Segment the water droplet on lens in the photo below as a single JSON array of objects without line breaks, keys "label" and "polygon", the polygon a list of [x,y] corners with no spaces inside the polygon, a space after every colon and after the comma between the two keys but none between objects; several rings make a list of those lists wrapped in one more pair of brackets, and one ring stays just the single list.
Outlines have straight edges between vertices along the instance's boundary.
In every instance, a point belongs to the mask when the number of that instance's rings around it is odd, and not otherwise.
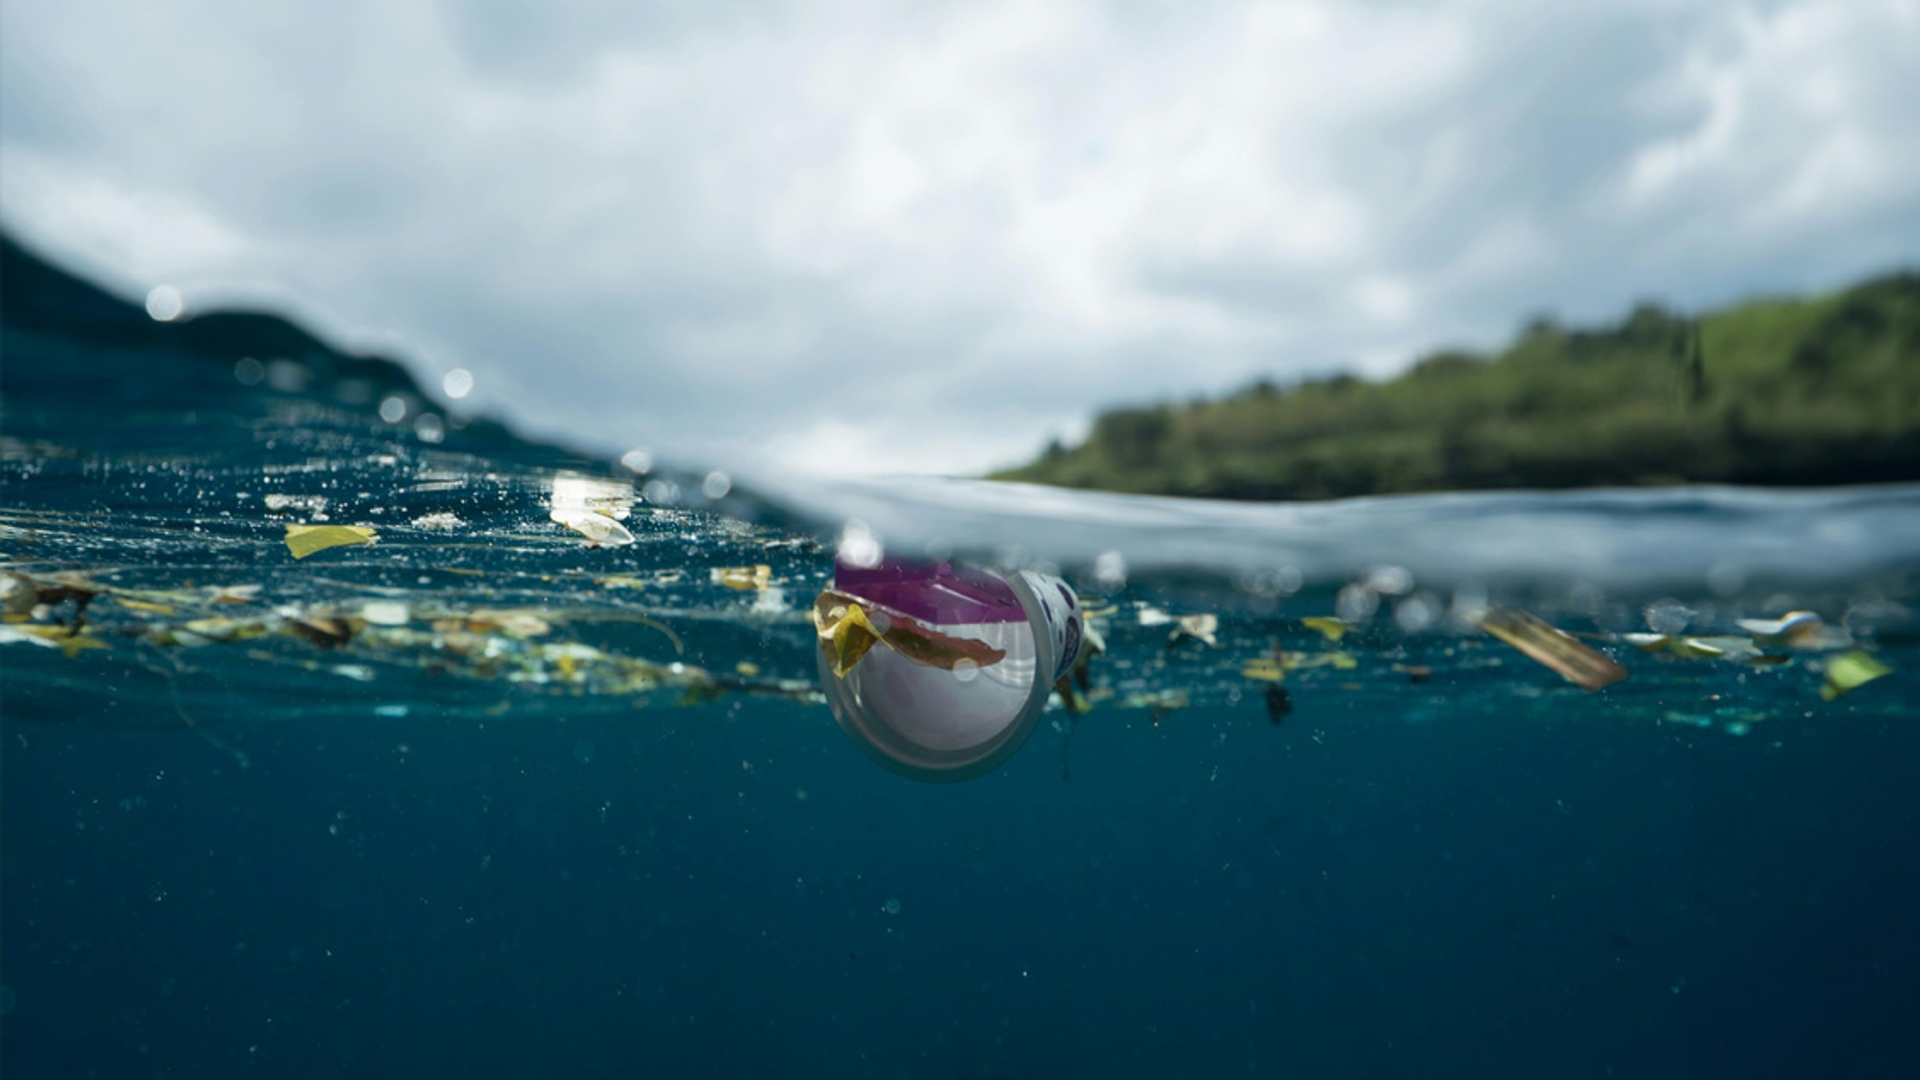
[{"label": "water droplet on lens", "polygon": [[463,368],[454,368],[443,377],[442,388],[449,398],[460,399],[468,395],[474,387],[474,378],[471,372]]},{"label": "water droplet on lens", "polygon": [[955,661],[952,670],[952,674],[957,681],[964,683],[973,681],[979,675],[979,665],[971,659],[963,658]]},{"label": "water droplet on lens", "polygon": [[886,913],[890,915],[895,915],[899,914],[902,908],[901,902],[896,898],[888,898],[883,906]]},{"label": "water droplet on lens", "polygon": [[865,522],[851,518],[845,524],[838,549],[838,557],[849,566],[866,569],[878,566],[884,557],[884,548],[880,540]]},{"label": "water droplet on lens", "polygon": [[1668,598],[1655,601],[1646,608],[1645,615],[1647,626],[1654,633],[1671,635],[1683,632],[1695,614],[1678,600]]},{"label": "water droplet on lens", "polygon": [[170,285],[160,285],[150,291],[145,300],[146,312],[156,321],[169,322],[178,318],[184,310],[183,298],[178,289]]},{"label": "water droplet on lens", "polygon": [[1340,618],[1349,622],[1358,622],[1370,619],[1379,606],[1379,594],[1362,584],[1349,584],[1341,589],[1336,599],[1336,612]]}]

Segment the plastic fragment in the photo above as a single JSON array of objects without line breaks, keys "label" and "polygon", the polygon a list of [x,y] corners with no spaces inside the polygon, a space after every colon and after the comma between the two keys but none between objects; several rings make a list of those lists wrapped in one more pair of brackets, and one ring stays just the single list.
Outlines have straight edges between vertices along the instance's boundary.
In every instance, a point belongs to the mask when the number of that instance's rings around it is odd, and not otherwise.
[{"label": "plastic fragment", "polygon": [[1187,639],[1198,640],[1211,647],[1218,647],[1216,635],[1218,627],[1218,616],[1213,614],[1197,614],[1178,617],[1175,629],[1169,633],[1168,647],[1172,647]]},{"label": "plastic fragment", "polygon": [[286,620],[285,627],[291,633],[323,648],[337,647],[350,641],[358,628],[349,620],[329,614],[310,613]]},{"label": "plastic fragment", "polygon": [[113,598],[121,605],[130,609],[156,615],[169,616],[175,614],[176,609],[170,605],[142,600],[122,595],[117,595]]},{"label": "plastic fragment", "polygon": [[1339,642],[1349,629],[1347,625],[1342,619],[1327,617],[1306,617],[1301,620],[1302,625],[1320,633],[1330,642]]},{"label": "plastic fragment", "polygon": [[1664,652],[1683,659],[1723,659],[1741,661],[1758,659],[1760,653],[1758,647],[1752,639],[1734,636],[1716,636],[1696,637],[1647,633],[1625,633],[1620,639],[1645,652],[1654,653]]},{"label": "plastic fragment", "polygon": [[812,611],[818,637],[828,644],[832,670],[836,678],[844,678],[880,637],[862,606],[850,600],[829,599],[832,594],[824,591]]},{"label": "plastic fragment", "polygon": [[285,543],[296,560],[303,559],[317,552],[335,547],[376,543],[377,535],[373,529],[361,526],[317,525],[288,523],[286,527]]},{"label": "plastic fragment", "polygon": [[771,582],[771,567],[767,565],[757,565],[748,567],[730,567],[714,568],[711,572],[710,581],[734,590],[747,591],[766,590]]},{"label": "plastic fragment", "polygon": [[56,647],[55,642],[47,635],[35,632],[36,628],[12,625],[0,625],[0,644],[26,643],[44,647]]},{"label": "plastic fragment", "polygon": [[1183,689],[1171,689],[1152,692],[1132,693],[1121,703],[1121,707],[1147,709],[1152,724],[1158,726],[1174,711],[1188,707],[1190,703],[1189,694]]},{"label": "plastic fragment", "polygon": [[22,640],[12,635],[12,631],[22,632],[39,643],[59,648],[68,659],[74,658],[83,649],[108,649],[107,643],[63,626],[43,625],[22,625],[15,627],[0,627],[0,631],[8,631],[5,637],[0,637],[0,642]]},{"label": "plastic fragment", "polygon": [[1595,691],[1627,678],[1627,670],[1607,657],[1527,612],[1515,609],[1493,609],[1483,613],[1478,622],[1482,629],[1586,690]]},{"label": "plastic fragment", "polygon": [[437,620],[434,625],[436,630],[479,633],[498,632],[517,638],[541,637],[551,631],[551,625],[539,609],[510,609],[476,608],[457,618]]},{"label": "plastic fragment", "polygon": [[386,626],[397,626],[404,625],[411,619],[411,611],[406,603],[393,600],[371,600],[361,604],[360,617],[370,624]]},{"label": "plastic fragment", "polygon": [[621,546],[634,543],[636,539],[627,528],[609,516],[590,510],[575,508],[555,508],[550,514],[550,519],[578,533],[594,543],[604,546]]},{"label": "plastic fragment", "polygon": [[1891,674],[1893,669],[1863,651],[1854,650],[1834,657],[1828,661],[1825,669],[1826,683],[1821,689],[1822,700],[1832,701],[1864,684]]},{"label": "plastic fragment", "polygon": [[1286,669],[1279,660],[1265,657],[1248,661],[1242,668],[1240,673],[1243,677],[1254,680],[1278,683],[1284,680]]},{"label": "plastic fragment", "polygon": [[1737,620],[1737,624],[1763,646],[1771,648],[1817,648],[1828,636],[1826,627],[1819,615],[1811,611],[1797,610],[1771,620],[1745,619]]},{"label": "plastic fragment", "polygon": [[31,579],[19,574],[9,573],[0,577],[0,610],[9,615],[28,615],[38,603],[37,587]]}]

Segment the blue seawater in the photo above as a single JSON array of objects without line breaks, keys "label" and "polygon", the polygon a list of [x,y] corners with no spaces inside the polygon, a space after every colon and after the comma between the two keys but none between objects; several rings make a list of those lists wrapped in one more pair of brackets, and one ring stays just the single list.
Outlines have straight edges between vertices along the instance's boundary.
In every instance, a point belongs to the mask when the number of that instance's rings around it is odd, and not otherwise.
[{"label": "blue seawater", "polygon": [[[1780,493],[1710,489],[1426,496],[1311,505],[1235,506],[927,480],[840,482],[738,477],[725,493],[697,468],[634,474],[447,413],[395,366],[340,355],[270,319],[168,327],[10,251],[0,406],[0,552],[8,602],[0,649],[0,1065],[16,1077],[274,1077],[1920,1076],[1920,791],[1919,486]],[[1010,765],[960,785],[917,784],[873,766],[841,733],[818,697],[810,608],[850,519],[896,550],[1055,569],[1080,587],[1109,647],[1091,664],[1083,714],[1056,707]],[[1627,667],[1628,679],[1589,694],[1462,619],[1483,603],[1530,609]],[[287,525],[365,525],[378,540],[293,559]],[[1800,608],[1820,615],[1819,636],[1768,644],[1740,625]],[[568,504],[617,520],[634,542],[593,544],[553,519]],[[1839,656],[1891,671],[1830,700],[1820,692]],[[1746,638],[1755,650],[1715,659],[1683,644]],[[1624,634],[1665,629],[1666,651],[1642,651]],[[1177,627],[1212,614],[1212,644]]]}]

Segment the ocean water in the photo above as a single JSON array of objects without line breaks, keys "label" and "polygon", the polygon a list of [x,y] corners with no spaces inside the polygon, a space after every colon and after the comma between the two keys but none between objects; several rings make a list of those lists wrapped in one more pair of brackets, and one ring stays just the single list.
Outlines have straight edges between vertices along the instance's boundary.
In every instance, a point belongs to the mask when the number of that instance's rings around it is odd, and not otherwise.
[{"label": "ocean water", "polygon": [[[1920,1076],[1920,680],[1920,485],[1787,493],[1715,490],[1449,495],[1271,507],[1128,498],[922,479],[826,483],[667,466],[644,475],[444,414],[416,388],[310,356],[233,358],[214,344],[141,338],[136,319],[95,299],[10,312],[0,386],[0,540],[9,620],[0,626],[0,1066],[18,1077],[407,1076],[845,1076]],[[1108,646],[1089,666],[1084,713],[1054,706],[1008,766],[963,784],[919,784],[876,767],[843,736],[819,698],[810,605],[851,522],[893,550],[1052,570],[1076,584]],[[1473,625],[1486,605],[1529,609],[1627,668],[1626,680],[1589,693]],[[288,525],[365,525],[378,540],[292,557]],[[1801,609],[1819,626],[1783,641],[1741,625]],[[1827,682],[1866,669],[1890,672],[1834,696]]]}]

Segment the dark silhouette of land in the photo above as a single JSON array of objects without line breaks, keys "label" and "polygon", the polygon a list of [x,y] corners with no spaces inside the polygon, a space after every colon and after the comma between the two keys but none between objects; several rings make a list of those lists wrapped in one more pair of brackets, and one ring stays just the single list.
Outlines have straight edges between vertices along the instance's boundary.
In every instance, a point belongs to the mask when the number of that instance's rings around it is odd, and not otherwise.
[{"label": "dark silhouette of land", "polygon": [[1644,304],[1615,326],[1576,331],[1539,319],[1496,355],[1438,351],[1395,379],[1376,384],[1342,376],[1283,388],[1265,380],[1217,401],[1115,409],[1100,416],[1083,445],[1053,445],[1041,458],[998,478],[1107,490],[1246,499],[1303,499],[1451,489],[1543,488],[1707,482],[1758,485],[1827,485],[1920,479],[1920,274],[1903,271],[1814,298],[1755,300],[1692,318]]}]

